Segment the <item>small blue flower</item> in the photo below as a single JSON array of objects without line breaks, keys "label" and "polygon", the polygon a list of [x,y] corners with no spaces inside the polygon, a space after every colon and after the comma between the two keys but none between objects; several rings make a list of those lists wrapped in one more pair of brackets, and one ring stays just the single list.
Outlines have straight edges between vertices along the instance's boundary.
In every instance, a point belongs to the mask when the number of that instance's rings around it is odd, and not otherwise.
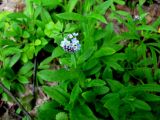
[{"label": "small blue flower", "polygon": [[79,40],[75,37],[78,36],[78,33],[71,33],[73,34],[68,34],[66,39],[65,37],[62,42],[61,40],[61,42],[60,46],[66,51],[72,53],[73,53],[80,50],[81,46],[79,43]]}]

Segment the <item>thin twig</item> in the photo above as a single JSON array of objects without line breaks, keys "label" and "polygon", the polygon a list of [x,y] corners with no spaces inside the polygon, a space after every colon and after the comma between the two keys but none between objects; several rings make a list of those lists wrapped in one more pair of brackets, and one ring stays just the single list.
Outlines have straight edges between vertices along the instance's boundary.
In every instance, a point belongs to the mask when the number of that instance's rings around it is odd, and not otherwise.
[{"label": "thin twig", "polygon": [[29,120],[33,120],[32,119],[30,115],[24,107],[16,98],[17,97],[14,97],[12,93],[0,82],[0,86],[3,90],[3,91],[9,95],[16,103],[22,110],[25,115],[28,116]]}]

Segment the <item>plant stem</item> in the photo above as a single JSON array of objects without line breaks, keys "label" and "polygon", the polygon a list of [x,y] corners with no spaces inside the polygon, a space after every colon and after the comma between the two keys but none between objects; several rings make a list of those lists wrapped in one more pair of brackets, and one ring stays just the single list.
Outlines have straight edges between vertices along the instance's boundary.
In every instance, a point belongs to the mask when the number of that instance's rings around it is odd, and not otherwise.
[{"label": "plant stem", "polygon": [[30,115],[24,107],[16,98],[17,97],[14,97],[12,93],[0,82],[0,86],[3,90],[3,91],[9,95],[13,100],[22,110],[25,115],[28,116],[29,120],[33,120],[32,119]]}]

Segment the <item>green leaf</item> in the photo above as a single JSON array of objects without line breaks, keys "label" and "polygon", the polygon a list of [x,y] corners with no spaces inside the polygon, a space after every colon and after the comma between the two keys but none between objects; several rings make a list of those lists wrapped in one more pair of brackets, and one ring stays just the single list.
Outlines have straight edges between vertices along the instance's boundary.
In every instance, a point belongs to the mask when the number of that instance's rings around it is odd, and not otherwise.
[{"label": "green leaf", "polygon": [[101,49],[96,52],[95,51],[94,58],[97,58],[110,55],[114,54],[116,52],[113,48],[107,47],[102,47]]},{"label": "green leaf", "polygon": [[41,43],[42,43],[40,39],[36,39],[34,45],[37,46],[41,45]]},{"label": "green leaf", "polygon": [[69,0],[68,4],[67,5],[67,10],[65,11],[69,12],[72,12],[75,7],[76,3],[77,5],[78,0]]},{"label": "green leaf", "polygon": [[52,19],[49,13],[46,9],[42,9],[40,16],[41,14],[41,18],[44,23],[48,23],[52,21]]},{"label": "green leaf", "polygon": [[136,89],[142,91],[155,92],[160,92],[160,85],[156,84],[142,84],[144,85],[136,86]]},{"label": "green leaf", "polygon": [[68,105],[69,100],[69,96],[68,93],[66,93],[63,89],[62,91],[60,87],[52,87],[44,86],[43,88],[44,92],[48,95],[58,103],[65,106],[67,103]]},{"label": "green leaf", "polygon": [[77,64],[81,64],[82,63],[86,60],[92,55],[95,50],[95,47],[90,47],[84,51],[81,56],[79,56],[77,63]]},{"label": "green leaf", "polygon": [[151,109],[151,107],[145,102],[141,100],[137,99],[135,99],[132,104],[135,106],[133,107],[137,107],[136,108],[148,111],[152,110]]},{"label": "green leaf", "polygon": [[145,101],[153,102],[160,101],[160,96],[150,93],[143,93],[142,96]]},{"label": "green leaf", "polygon": [[94,87],[93,90],[96,95],[102,95],[108,93],[110,89],[108,88],[110,87],[104,86],[96,86],[98,87]]},{"label": "green leaf", "polygon": [[115,93],[111,93],[109,94],[108,94],[102,98],[102,100],[105,104],[104,103],[104,107],[108,109],[109,112],[114,120],[119,120],[119,114],[120,110],[119,112],[120,108],[119,108],[121,103],[120,100],[119,94]]},{"label": "green leaf", "polygon": [[139,5],[142,6],[146,1],[147,0],[139,0]]},{"label": "green leaf", "polygon": [[157,32],[157,31],[154,27],[146,25],[144,25],[136,27],[136,30],[141,30],[150,31]]},{"label": "green leaf", "polygon": [[114,2],[121,5],[125,5],[125,1],[121,0],[114,0]]},{"label": "green leaf", "polygon": [[16,54],[10,59],[10,63],[9,67],[11,67],[16,64],[16,62],[20,59],[21,55],[22,54],[18,53]]},{"label": "green leaf", "polygon": [[20,83],[25,84],[29,83],[29,81],[26,76],[18,76],[18,78],[17,78]]},{"label": "green leaf", "polygon": [[55,58],[59,57],[65,53],[63,49],[59,47],[57,47],[53,50],[52,55],[52,57]]},{"label": "green leaf", "polygon": [[44,80],[49,81],[53,81],[51,82],[55,81],[59,81],[72,80],[78,77],[77,73],[76,73],[72,71],[68,71],[64,69],[59,69],[61,70],[42,70],[38,72],[38,77]]},{"label": "green leaf", "polygon": [[58,17],[62,19],[68,20],[81,21],[85,18],[80,14],[71,12],[64,12],[66,13],[62,13],[55,15]]},{"label": "green leaf", "polygon": [[68,116],[67,113],[63,112],[58,112],[60,113],[56,114],[56,120],[68,120]]},{"label": "green leaf", "polygon": [[119,81],[113,80],[107,80],[108,83],[111,88],[111,89],[113,92],[117,92],[124,88],[123,83],[122,85]]},{"label": "green leaf", "polygon": [[[79,94],[83,91],[82,90],[79,85],[79,82],[77,82],[73,88],[70,96],[70,100],[69,103],[75,105],[73,104],[77,101],[75,100],[79,100],[78,99]],[[72,105],[72,107],[73,107],[73,106]]]},{"label": "green leaf", "polygon": [[102,86],[104,86],[106,84],[105,81],[98,79],[96,80],[92,80],[87,83],[87,87]]},{"label": "green leaf", "polygon": [[88,102],[94,102],[94,101],[96,98],[96,94],[92,91],[86,91],[82,93],[82,97]]},{"label": "green leaf", "polygon": [[81,105],[77,105],[71,110],[70,111],[70,120],[97,120],[97,119],[89,107],[85,104]]},{"label": "green leaf", "polygon": [[104,14],[107,10],[113,3],[113,0],[110,0],[103,2],[97,6],[96,5],[95,10],[97,13]]},{"label": "green leaf", "polygon": [[59,104],[57,102],[53,101],[48,101],[46,102],[39,107],[37,113],[38,120],[54,120],[56,116],[56,115],[59,111],[53,108],[55,108],[59,106]]},{"label": "green leaf", "polygon": [[101,15],[96,13],[93,13],[87,16],[88,17],[93,18],[100,21],[100,22],[108,24],[107,23],[107,22],[104,16]]},{"label": "green leaf", "polygon": [[28,73],[33,67],[33,63],[29,62],[27,63],[23,66],[22,66],[18,72],[19,74],[24,75]]}]

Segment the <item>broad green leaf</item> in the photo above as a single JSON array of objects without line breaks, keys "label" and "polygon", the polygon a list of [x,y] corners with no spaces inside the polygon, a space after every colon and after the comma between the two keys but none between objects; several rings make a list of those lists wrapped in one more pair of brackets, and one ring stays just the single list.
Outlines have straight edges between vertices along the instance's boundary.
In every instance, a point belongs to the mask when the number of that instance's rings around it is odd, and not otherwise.
[{"label": "broad green leaf", "polygon": [[114,0],[114,2],[121,5],[125,5],[125,1],[123,0]]},{"label": "broad green leaf", "polygon": [[88,17],[93,18],[103,23],[107,23],[107,22],[104,16],[103,16],[99,14],[93,13],[87,16]]},{"label": "broad green leaf", "polygon": [[97,13],[104,14],[107,10],[113,3],[113,0],[109,0],[104,2],[103,2],[95,7],[95,10]]},{"label": "broad green leaf", "polygon": [[57,70],[42,70],[38,72],[38,77],[44,80],[49,81],[53,81],[51,82],[55,81],[59,81],[72,80],[78,77],[77,73],[70,71],[68,71],[64,69],[61,69]]},{"label": "broad green leaf", "polygon": [[86,104],[81,104],[83,105],[77,105],[71,110],[70,110],[69,114],[70,112],[70,120],[97,120],[97,119],[91,110]]},{"label": "broad green leaf", "polygon": [[41,45],[41,43],[42,43],[40,39],[36,39],[34,45],[37,46]]},{"label": "broad green leaf", "polygon": [[63,112],[58,112],[60,113],[56,114],[56,120],[68,120],[68,116],[67,113]]},{"label": "broad green leaf", "polygon": [[137,107],[136,108],[148,111],[152,110],[151,109],[151,107],[145,102],[141,100],[137,99],[135,99],[132,104],[135,106],[133,107]]},{"label": "broad green leaf", "polygon": [[55,109],[55,108],[59,106],[59,104],[57,102],[53,101],[48,101],[46,102],[39,107],[37,111],[37,114],[38,120],[55,120],[56,115],[59,111]]},{"label": "broad green leaf", "polygon": [[77,5],[78,0],[69,0],[67,6],[67,10],[65,11],[70,12],[72,12],[75,7],[76,3]]},{"label": "broad green leaf", "polygon": [[25,76],[18,76],[18,78],[17,78],[20,83],[25,84],[29,83],[29,81],[27,77]]},{"label": "broad green leaf", "polygon": [[32,71],[33,65],[33,63],[29,62],[27,63],[23,66],[22,66],[18,72],[19,74],[23,75],[27,74],[31,69]]},{"label": "broad green leaf", "polygon": [[87,87],[102,86],[104,86],[106,84],[105,81],[98,79],[96,80],[92,80],[87,83]]},{"label": "broad green leaf", "polygon": [[123,83],[122,85],[119,81],[115,80],[107,80],[108,83],[111,88],[111,89],[113,92],[117,92],[124,88]]},{"label": "broad green leaf", "polygon": [[94,58],[97,58],[105,56],[114,54],[116,52],[113,48],[107,47],[102,47],[101,49],[96,52],[95,51]]},{"label": "broad green leaf", "polygon": [[52,55],[53,58],[59,57],[65,53],[63,49],[59,47],[57,47],[53,50]]},{"label": "broad green leaf", "polygon": [[80,14],[78,13],[68,12],[64,12],[66,13],[62,13],[55,15],[58,17],[62,19],[69,20],[77,21],[81,21],[85,18]]},{"label": "broad green leaf", "polygon": [[68,104],[69,100],[69,96],[68,93],[66,93],[63,89],[63,94],[61,89],[60,91],[61,88],[59,87],[52,87],[44,86],[43,88],[44,92],[58,103],[62,105],[64,105]]},{"label": "broad green leaf", "polygon": [[102,98],[102,100],[104,103],[104,107],[107,108],[109,112],[114,120],[119,120],[120,108],[119,108],[121,103],[119,94],[115,93],[111,93],[109,94],[108,94]]},{"label": "broad green leaf", "polygon": [[[75,100],[79,100],[78,99],[79,94],[83,91],[82,90],[79,85],[79,82],[77,82],[73,88],[70,96],[70,100],[69,103],[75,105],[73,104],[77,101]],[[73,106],[72,105],[72,107],[73,107]]]},{"label": "broad green leaf", "polygon": [[42,21],[46,23],[48,23],[52,21],[52,19],[49,13],[46,9],[42,9],[41,14],[40,13]]},{"label": "broad green leaf", "polygon": [[136,27],[136,30],[141,30],[150,31],[157,32],[157,31],[154,27],[146,25],[144,25]]},{"label": "broad green leaf", "polygon": [[10,63],[9,67],[11,67],[16,64],[16,62],[20,59],[21,55],[22,54],[18,53],[16,54],[10,59]]},{"label": "broad green leaf", "polygon": [[147,0],[139,0],[139,5],[142,6],[146,1]]},{"label": "broad green leaf", "polygon": [[82,97],[86,100],[84,101],[90,102],[94,102],[94,101],[96,98],[96,94],[92,91],[86,91],[82,93]]},{"label": "broad green leaf", "polygon": [[42,6],[47,7],[49,7],[51,9],[55,8],[63,1],[61,0],[55,0],[57,1],[53,0],[41,0],[42,4]]},{"label": "broad green leaf", "polygon": [[96,95],[100,95],[108,93],[110,89],[108,88],[110,87],[104,86],[96,86],[98,87],[94,87],[93,90]]},{"label": "broad green leaf", "polygon": [[90,60],[89,60],[83,64],[83,70],[87,70],[91,69],[96,66],[99,62],[97,59],[92,59]]},{"label": "broad green leaf", "polygon": [[142,96],[145,101],[153,102],[160,101],[160,96],[150,93],[143,93]]},{"label": "broad green leaf", "polygon": [[86,49],[87,50],[83,52],[81,56],[79,56],[77,63],[78,64],[80,64],[87,60],[93,53],[95,51],[95,47],[88,47],[90,48]]}]

